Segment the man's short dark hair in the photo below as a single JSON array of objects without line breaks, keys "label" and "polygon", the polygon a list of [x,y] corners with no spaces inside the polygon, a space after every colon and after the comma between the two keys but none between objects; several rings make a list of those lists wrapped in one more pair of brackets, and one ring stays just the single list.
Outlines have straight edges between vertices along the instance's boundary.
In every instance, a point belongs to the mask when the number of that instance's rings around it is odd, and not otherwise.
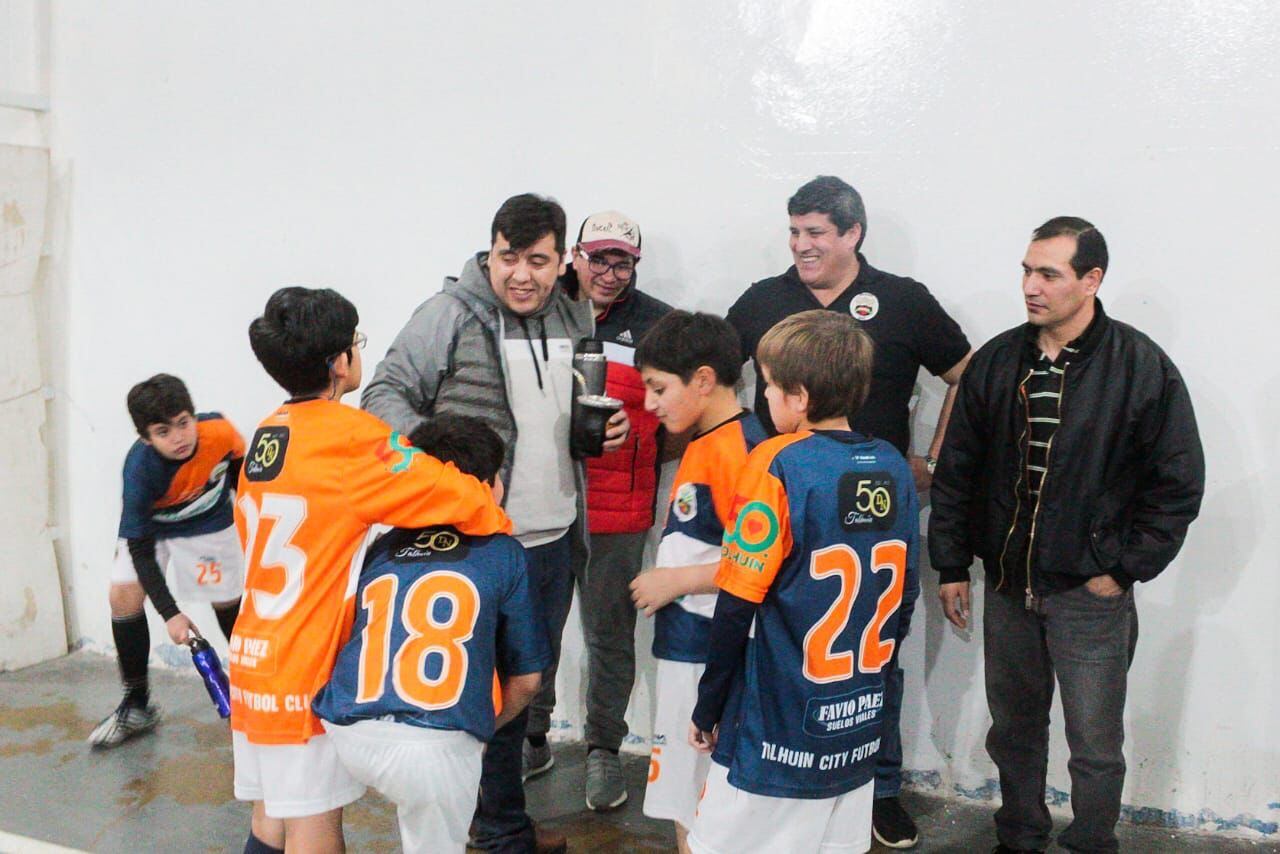
[{"label": "man's short dark hair", "polygon": [[554,235],[556,252],[564,254],[566,235],[566,216],[562,207],[553,199],[529,193],[514,196],[506,200],[495,214],[491,227],[491,246],[500,232],[513,250],[519,251],[529,248],[549,233]]},{"label": "man's short dark hair", "polygon": [[635,356],[637,369],[646,367],[679,376],[682,382],[688,383],[698,368],[706,364],[712,368],[720,385],[733,387],[741,377],[742,351],[739,335],[726,320],[714,314],[674,310],[667,314],[651,327],[638,343]]},{"label": "man's short dark hair", "polygon": [[1093,224],[1082,218],[1070,216],[1058,216],[1047,221],[1033,232],[1032,241],[1046,240],[1061,236],[1070,236],[1076,238],[1077,246],[1070,263],[1078,279],[1093,269],[1098,268],[1105,277],[1109,259],[1109,255],[1105,239]]},{"label": "man's short dark hair", "polygon": [[423,422],[409,434],[409,441],[416,447],[446,463],[451,462],[462,472],[485,482],[491,482],[500,470],[504,457],[505,449],[503,441],[494,430],[478,418],[467,416],[442,414]]},{"label": "man's short dark hair", "polygon": [[788,216],[799,216],[815,212],[828,215],[841,236],[856,224],[862,227],[856,249],[860,249],[866,235],[867,227],[865,208],[860,194],[850,185],[838,177],[825,175],[817,177],[800,187],[788,201]]},{"label": "man's short dark hair", "polygon": [[359,316],[355,306],[336,291],[293,286],[279,289],[268,299],[262,315],[250,323],[249,336],[253,352],[270,376],[293,396],[320,393],[329,386],[332,361],[352,349]]},{"label": "man's short dark hair", "polygon": [[153,376],[133,386],[127,394],[127,407],[132,420],[139,435],[146,439],[150,425],[164,424],[185,412],[195,414],[194,404],[187,388],[182,380],[172,375],[162,373]]}]

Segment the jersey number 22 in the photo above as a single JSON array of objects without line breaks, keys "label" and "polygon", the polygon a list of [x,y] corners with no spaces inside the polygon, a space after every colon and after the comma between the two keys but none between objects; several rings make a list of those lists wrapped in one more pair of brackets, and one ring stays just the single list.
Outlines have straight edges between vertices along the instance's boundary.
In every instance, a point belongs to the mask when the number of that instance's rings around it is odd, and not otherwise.
[{"label": "jersey number 22", "polygon": [[[862,581],[862,565],[857,553],[847,545],[841,544],[816,551],[812,554],[809,570],[811,577],[819,580],[833,576],[840,581],[840,588],[829,609],[805,635],[803,673],[810,682],[827,683],[848,679],[854,674],[855,656],[853,649],[835,653],[832,648],[836,640],[845,630]],[[862,633],[856,656],[858,672],[877,673],[892,659],[896,640],[881,638],[884,625],[900,606],[904,590],[907,548],[902,540],[886,540],[875,545],[871,550],[872,572],[891,571],[890,583],[878,599],[875,614]]]}]

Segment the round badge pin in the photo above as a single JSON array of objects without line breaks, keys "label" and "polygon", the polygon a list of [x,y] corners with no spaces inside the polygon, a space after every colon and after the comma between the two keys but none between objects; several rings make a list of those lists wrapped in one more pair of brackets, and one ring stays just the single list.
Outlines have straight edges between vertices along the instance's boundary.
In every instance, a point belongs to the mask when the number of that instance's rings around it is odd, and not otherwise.
[{"label": "round badge pin", "polygon": [[854,296],[850,305],[850,313],[856,320],[866,321],[875,317],[879,309],[879,301],[875,295],[864,291]]}]

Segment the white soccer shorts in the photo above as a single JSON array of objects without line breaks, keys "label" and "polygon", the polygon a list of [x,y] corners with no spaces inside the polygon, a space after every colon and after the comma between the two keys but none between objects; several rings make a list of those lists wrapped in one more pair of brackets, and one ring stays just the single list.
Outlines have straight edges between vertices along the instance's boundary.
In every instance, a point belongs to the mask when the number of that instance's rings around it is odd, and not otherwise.
[{"label": "white soccer shorts", "polygon": [[390,721],[370,720],[343,726],[322,722],[342,761],[356,780],[379,791],[396,805],[403,850],[408,854],[465,852],[469,826],[475,809],[480,780],[484,744],[466,731],[433,729]]},{"label": "white soccer shorts", "polygon": [[[190,537],[175,537],[156,540],[156,558],[175,598],[182,601],[223,602],[234,600],[242,595],[245,575],[243,550],[235,527],[231,526],[222,530]],[[126,540],[119,539],[110,579],[113,584],[138,583],[137,573]]]},{"label": "white soccer shorts", "polygon": [[752,794],[733,787],[727,780],[727,767],[713,763],[707,778],[705,793],[699,805],[697,817],[688,838],[690,850],[696,854],[774,854],[779,851],[800,854],[863,854],[871,849],[874,779],[852,791],[836,797],[823,799],[791,799]]},{"label": "white soccer shorts", "polygon": [[234,793],[237,800],[262,801],[267,815],[279,819],[303,817],[322,814],[355,801],[364,794],[365,788],[347,771],[330,739],[323,735],[314,736],[304,744],[254,744],[241,732],[233,731]]},{"label": "white soccer shorts", "polygon": [[691,827],[711,762],[709,755],[699,753],[687,743],[688,732],[697,698],[698,684],[705,668],[703,664],[680,662],[658,659],[657,663],[656,706],[649,772],[642,812],[649,817],[676,821],[687,829]]}]

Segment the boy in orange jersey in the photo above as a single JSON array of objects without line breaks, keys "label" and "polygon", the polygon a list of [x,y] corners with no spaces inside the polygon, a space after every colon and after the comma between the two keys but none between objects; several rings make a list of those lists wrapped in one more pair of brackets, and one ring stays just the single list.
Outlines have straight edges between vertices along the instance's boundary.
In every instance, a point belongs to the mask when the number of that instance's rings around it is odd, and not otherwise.
[{"label": "boy in orange jersey", "polygon": [[309,851],[344,851],[340,808],[360,797],[365,788],[346,773],[309,703],[328,678],[353,616],[351,597],[370,525],[416,527],[449,524],[468,535],[508,533],[511,525],[487,485],[421,452],[375,417],[338,401],[361,384],[361,336],[355,306],[334,291],[291,287],[277,291],[248,331],[258,361],[292,397],[260,424],[252,440],[241,478],[235,516],[245,547],[247,574],[244,604],[229,648],[236,797],[254,801],[252,831],[245,852],[266,852],[288,847]]},{"label": "boy in orange jersey", "polygon": [[693,818],[710,763],[688,745],[684,737],[706,658],[708,632],[716,601],[714,580],[726,524],[731,515],[735,481],[751,449],[766,436],[755,416],[739,405],[735,391],[742,364],[738,334],[726,321],[714,315],[673,311],[657,322],[641,340],[635,358],[646,387],[645,405],[672,435],[695,431],[676,473],[669,510],[654,569],[640,574],[631,584],[633,599],[646,616],[655,616],[653,654],[658,661],[657,696],[650,770],[643,810],[650,817],[673,820],[680,850],[687,851],[685,836]]},{"label": "boy in orange jersey", "polygon": [[150,636],[143,604],[148,598],[165,622],[167,633],[174,644],[184,644],[195,627],[178,606],[166,580],[166,572],[180,599],[210,602],[222,632],[229,638],[238,613],[244,577],[243,555],[234,526],[231,491],[237,481],[244,454],[244,442],[237,430],[218,413],[197,413],[186,385],[174,375],[158,374],[133,386],[127,396],[127,407],[139,436],[128,452],[123,469],[122,510],[109,596],[113,633],[124,691],[122,703],[90,733],[89,742],[95,748],[110,748],[156,727],[160,712],[149,702],[148,667]]}]

